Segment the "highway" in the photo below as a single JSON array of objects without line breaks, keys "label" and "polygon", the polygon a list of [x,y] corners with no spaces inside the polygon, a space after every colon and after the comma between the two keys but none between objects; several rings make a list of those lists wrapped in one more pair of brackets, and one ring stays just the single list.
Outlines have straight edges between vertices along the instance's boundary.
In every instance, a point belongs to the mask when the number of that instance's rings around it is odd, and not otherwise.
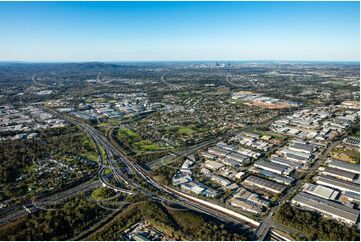
[{"label": "highway", "polygon": [[[110,167],[118,179],[120,183],[123,183],[130,188],[138,192],[145,194],[151,199],[169,204],[175,204],[195,210],[224,221],[227,222],[240,224],[243,228],[252,229],[256,229],[256,221],[251,222],[239,218],[244,215],[237,216],[228,214],[223,211],[216,209],[214,205],[207,205],[201,204],[190,199],[187,195],[173,192],[174,190],[164,186],[155,181],[152,177],[148,175],[144,168],[139,165],[135,162],[132,162],[132,159],[128,157],[120,150],[119,145],[114,142],[110,142],[106,137],[93,127],[83,122],[81,122],[73,118],[66,115],[62,115],[62,118],[66,119],[70,122],[76,124],[91,136],[93,140],[103,147],[106,152]],[[145,188],[135,182],[128,177],[119,169],[119,164],[123,165],[132,173],[138,175],[138,178],[142,179],[149,185],[159,191],[169,195],[173,200],[168,199]]]},{"label": "highway", "polygon": [[101,181],[96,181],[90,182],[83,183],[75,187],[68,189],[64,191],[58,192],[44,196],[39,197],[31,201],[25,201],[23,204],[14,206],[5,210],[1,211],[0,226],[1,226],[10,222],[15,221],[25,216],[30,213],[34,213],[42,209],[46,210],[45,206],[53,205],[86,191],[93,189],[101,185]]},{"label": "highway", "polygon": [[[71,123],[75,124],[82,129],[92,138],[96,145],[101,158],[102,163],[103,161],[99,147],[104,149],[109,166],[116,180],[123,187],[117,187],[112,185],[105,181],[100,171],[104,164],[101,165],[98,175],[100,180],[98,186],[102,184],[112,189],[129,194],[136,192],[146,194],[150,199],[172,205],[182,206],[205,214],[228,223],[238,224],[241,228],[254,231],[258,227],[259,223],[233,211],[204,201],[200,201],[188,195],[162,185],[155,181],[141,166],[125,155],[120,146],[114,142],[109,141],[103,134],[93,127],[85,123],[67,115],[62,114],[50,109],[42,107],[55,115],[59,115]],[[84,190],[77,188],[67,190],[60,194],[52,196],[47,196],[41,199],[38,199],[33,203],[24,204],[26,208],[20,209],[1,219],[0,224],[15,220],[25,215],[27,210],[31,212],[37,211],[43,207],[50,204],[54,204],[63,200],[68,197],[72,196]],[[222,139],[222,137],[218,137],[193,146],[184,151],[177,154],[183,156],[194,152],[199,149],[209,145]],[[149,186],[158,191],[156,194],[128,177],[129,172],[146,182]],[[227,137],[234,134],[234,132],[223,135]],[[253,127],[246,127],[241,131],[245,131]],[[167,194],[171,199],[165,198],[163,194]]]}]

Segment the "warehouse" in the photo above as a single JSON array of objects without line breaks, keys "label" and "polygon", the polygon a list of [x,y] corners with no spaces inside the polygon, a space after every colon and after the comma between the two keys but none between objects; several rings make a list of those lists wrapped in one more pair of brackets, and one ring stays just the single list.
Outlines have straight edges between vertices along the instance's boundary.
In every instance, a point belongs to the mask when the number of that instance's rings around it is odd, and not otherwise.
[{"label": "warehouse", "polygon": [[302,192],[300,192],[293,198],[292,202],[299,205],[310,209],[319,212],[325,216],[330,217],[344,222],[350,224],[354,224],[357,222],[360,212],[357,210],[329,200],[316,196]]},{"label": "warehouse", "polygon": [[250,159],[248,156],[237,153],[231,153],[227,155],[226,154],[226,158],[227,158],[238,161],[242,163],[247,163],[251,160]]},{"label": "warehouse", "polygon": [[340,198],[341,201],[348,202],[353,202],[358,204],[359,206],[360,204],[360,195],[352,192],[343,192]]},{"label": "warehouse", "polygon": [[315,147],[312,145],[311,145],[303,143],[297,142],[295,142],[288,147],[289,149],[294,151],[299,152],[310,154],[312,154],[313,151],[314,153]]},{"label": "warehouse", "polygon": [[230,158],[226,158],[222,160],[222,163],[228,166],[230,166],[236,168],[240,167],[241,166],[241,162]]},{"label": "warehouse", "polygon": [[272,193],[279,194],[283,192],[287,187],[283,185],[275,183],[265,179],[254,176],[250,176],[244,180],[243,183],[243,184],[257,187],[270,192]]},{"label": "warehouse", "polygon": [[338,160],[332,159],[328,159],[329,163],[328,165],[329,167],[338,169],[350,172],[357,174],[360,174],[360,165],[353,164],[346,162]]},{"label": "warehouse", "polygon": [[323,168],[324,167],[320,168],[320,171],[322,171],[322,174],[338,178],[339,179],[340,179],[351,182],[355,180],[357,177],[357,175],[353,173],[349,172],[334,168],[329,167]]},{"label": "warehouse", "polygon": [[259,214],[262,212],[262,207],[258,205],[254,202],[250,201],[240,198],[232,198],[230,201],[230,203],[232,206],[240,208],[246,211],[254,213]]},{"label": "warehouse", "polygon": [[233,146],[229,145],[227,145],[227,144],[223,142],[219,142],[217,145],[218,147],[225,150],[234,151],[235,150]]},{"label": "warehouse", "polygon": [[224,187],[225,187],[231,184],[231,182],[227,179],[217,175],[212,175],[210,180],[215,182]]},{"label": "warehouse", "polygon": [[310,160],[310,159],[300,156],[289,153],[286,153],[285,155],[287,159],[300,163],[304,163],[302,164],[309,162]]},{"label": "warehouse", "polygon": [[303,192],[304,192],[317,196],[327,199],[331,200],[335,200],[339,194],[339,192],[335,190],[324,186],[311,184],[310,183],[306,183],[303,188]]},{"label": "warehouse", "polygon": [[294,181],[294,179],[290,177],[279,175],[275,173],[265,170],[261,170],[259,174],[266,177],[267,178],[273,181],[284,184],[288,186],[291,185]]},{"label": "warehouse", "polygon": [[231,152],[226,150],[225,150],[218,147],[212,147],[208,149],[208,152],[212,154],[216,155],[220,157],[224,157],[229,153]]},{"label": "warehouse", "polygon": [[208,159],[214,160],[218,157],[217,156],[206,151],[202,153],[203,156]]},{"label": "warehouse", "polygon": [[212,170],[217,170],[224,166],[223,164],[215,161],[210,160],[206,160],[203,165],[207,168],[211,169]]},{"label": "warehouse", "polygon": [[303,165],[302,163],[299,163],[289,160],[276,156],[273,155],[270,160],[271,162],[283,165],[290,167],[294,169],[298,169],[304,166]]},{"label": "warehouse", "polygon": [[290,148],[284,148],[283,147],[282,152],[287,155],[289,154],[302,157],[308,160],[310,160],[312,156],[312,154],[308,153],[301,152],[289,149]]},{"label": "warehouse", "polygon": [[320,185],[324,185],[330,187],[343,191],[347,191],[352,192],[359,194],[360,194],[360,185],[358,184],[353,183],[338,179],[333,177],[322,175],[323,176],[319,176],[316,182],[316,183]]},{"label": "warehouse", "polygon": [[287,166],[275,163],[262,160],[259,160],[255,162],[254,166],[258,168],[266,170],[279,174],[283,174],[289,167],[287,167]]}]

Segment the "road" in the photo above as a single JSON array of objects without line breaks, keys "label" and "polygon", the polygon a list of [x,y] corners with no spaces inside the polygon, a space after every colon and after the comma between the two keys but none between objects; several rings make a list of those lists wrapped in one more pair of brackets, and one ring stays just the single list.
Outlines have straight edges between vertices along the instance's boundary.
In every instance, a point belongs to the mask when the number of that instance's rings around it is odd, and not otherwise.
[{"label": "road", "polygon": [[64,191],[36,198],[34,201],[27,201],[23,204],[11,207],[6,210],[6,213],[1,214],[0,222],[0,226],[5,224],[19,219],[25,216],[30,213],[34,213],[40,210],[47,210],[46,206],[53,205],[86,191],[93,189],[102,185],[100,181],[96,181],[94,182],[88,182],[81,184],[77,186]]},{"label": "road", "polygon": [[[118,144],[111,142],[101,133],[93,127],[72,117],[62,114],[46,108],[49,111],[57,115],[61,115],[65,119],[83,129],[95,142],[100,153],[99,146],[104,149],[109,166],[113,173],[114,177],[123,187],[119,188],[114,186],[113,188],[121,189],[125,192],[130,190],[145,194],[151,199],[171,205],[173,204],[191,209],[208,215],[225,222],[238,224],[241,228],[249,230],[255,230],[258,226],[258,222],[248,219],[241,218],[243,215],[235,213],[234,211],[223,208],[219,208],[215,205],[208,203],[202,203],[187,195],[174,190],[174,189],[159,184],[139,165],[135,162],[122,151]],[[79,187],[67,190],[63,193],[52,196],[48,196],[37,200],[33,203],[24,204],[26,208],[16,211],[8,216],[1,219],[0,224],[15,220],[25,215],[27,210],[31,212],[37,211],[46,205],[53,204],[73,195],[77,194],[85,189],[83,184]],[[187,149],[177,155],[186,155],[222,139],[219,137],[203,142]],[[142,185],[140,185],[128,176],[128,173],[135,175],[140,179],[147,183],[157,193],[152,191]],[[255,127],[247,127],[241,131],[247,130]],[[235,133],[229,133],[224,136],[229,136]],[[103,179],[103,184],[109,185]],[[99,176],[100,180],[102,180],[102,176]]]},{"label": "road", "polygon": [[[159,184],[138,164],[128,157],[121,151],[119,146],[114,142],[110,142],[106,137],[93,127],[87,124],[66,115],[62,115],[63,118],[77,125],[90,135],[97,143],[103,147],[106,152],[112,171],[119,178],[119,182],[124,184],[137,192],[145,194],[152,199],[170,204],[175,204],[195,210],[224,221],[234,223],[238,223],[245,228],[255,228],[257,227],[238,217],[227,214],[221,211],[216,211],[213,206],[208,206],[200,204],[190,199],[186,196],[176,193],[169,188]],[[131,179],[119,169],[119,163],[126,167],[126,170],[131,172],[133,174],[137,175],[138,179],[141,179],[154,189],[159,191],[156,193],[144,187]],[[173,199],[169,199],[161,195],[161,193],[166,194]]]},{"label": "road", "polygon": [[[306,179],[307,175],[301,179],[298,179],[294,185],[287,190],[287,193],[278,200],[278,204],[271,209],[268,216],[264,218],[259,228],[256,233],[258,240],[262,241],[263,240],[265,239],[271,227],[277,227],[273,224],[272,217],[274,213],[278,207],[292,196],[294,192],[301,188],[305,183],[306,181],[305,177]],[[338,141],[335,141],[327,143],[326,148],[322,152],[319,157],[316,157],[316,162],[314,162],[307,172],[310,175],[314,174],[314,173],[320,166],[322,162],[326,159],[332,148],[336,145],[337,145]],[[341,139],[345,136],[343,135],[338,138],[339,141]]]}]

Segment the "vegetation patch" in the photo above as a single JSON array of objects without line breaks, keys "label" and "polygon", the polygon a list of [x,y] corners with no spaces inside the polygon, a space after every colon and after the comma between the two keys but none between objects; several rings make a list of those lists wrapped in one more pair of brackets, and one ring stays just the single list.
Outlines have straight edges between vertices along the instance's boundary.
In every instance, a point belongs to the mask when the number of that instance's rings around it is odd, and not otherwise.
[{"label": "vegetation patch", "polygon": [[292,228],[307,236],[307,240],[336,241],[359,241],[360,235],[358,230],[356,226],[350,227],[325,218],[318,214],[314,212],[304,211],[287,204],[282,204],[284,205],[280,206],[274,217],[275,222]]},{"label": "vegetation patch", "polygon": [[95,199],[98,200],[100,200],[105,199],[115,195],[115,192],[111,189],[105,187],[101,187],[96,189],[92,192],[91,196]]},{"label": "vegetation patch", "polygon": [[146,221],[151,225],[175,240],[247,240],[246,235],[240,234],[244,231],[233,231],[221,224],[212,221],[207,223],[201,216],[188,211],[179,210],[175,210],[153,202],[144,202],[129,206],[125,211],[120,214],[110,223],[87,239],[92,240],[118,240],[125,229],[138,222],[142,221]]}]

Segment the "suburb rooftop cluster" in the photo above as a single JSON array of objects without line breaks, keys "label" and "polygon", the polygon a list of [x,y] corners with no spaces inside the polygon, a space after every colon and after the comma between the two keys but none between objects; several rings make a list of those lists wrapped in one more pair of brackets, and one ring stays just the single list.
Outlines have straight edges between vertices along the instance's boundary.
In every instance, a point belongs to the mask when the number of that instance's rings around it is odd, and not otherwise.
[{"label": "suburb rooftop cluster", "polygon": [[207,240],[272,240],[276,241],[297,240],[360,240],[360,66],[358,62],[300,62],[212,61],[206,62],[132,62],[38,63],[4,62],[0,63],[0,240]]}]

